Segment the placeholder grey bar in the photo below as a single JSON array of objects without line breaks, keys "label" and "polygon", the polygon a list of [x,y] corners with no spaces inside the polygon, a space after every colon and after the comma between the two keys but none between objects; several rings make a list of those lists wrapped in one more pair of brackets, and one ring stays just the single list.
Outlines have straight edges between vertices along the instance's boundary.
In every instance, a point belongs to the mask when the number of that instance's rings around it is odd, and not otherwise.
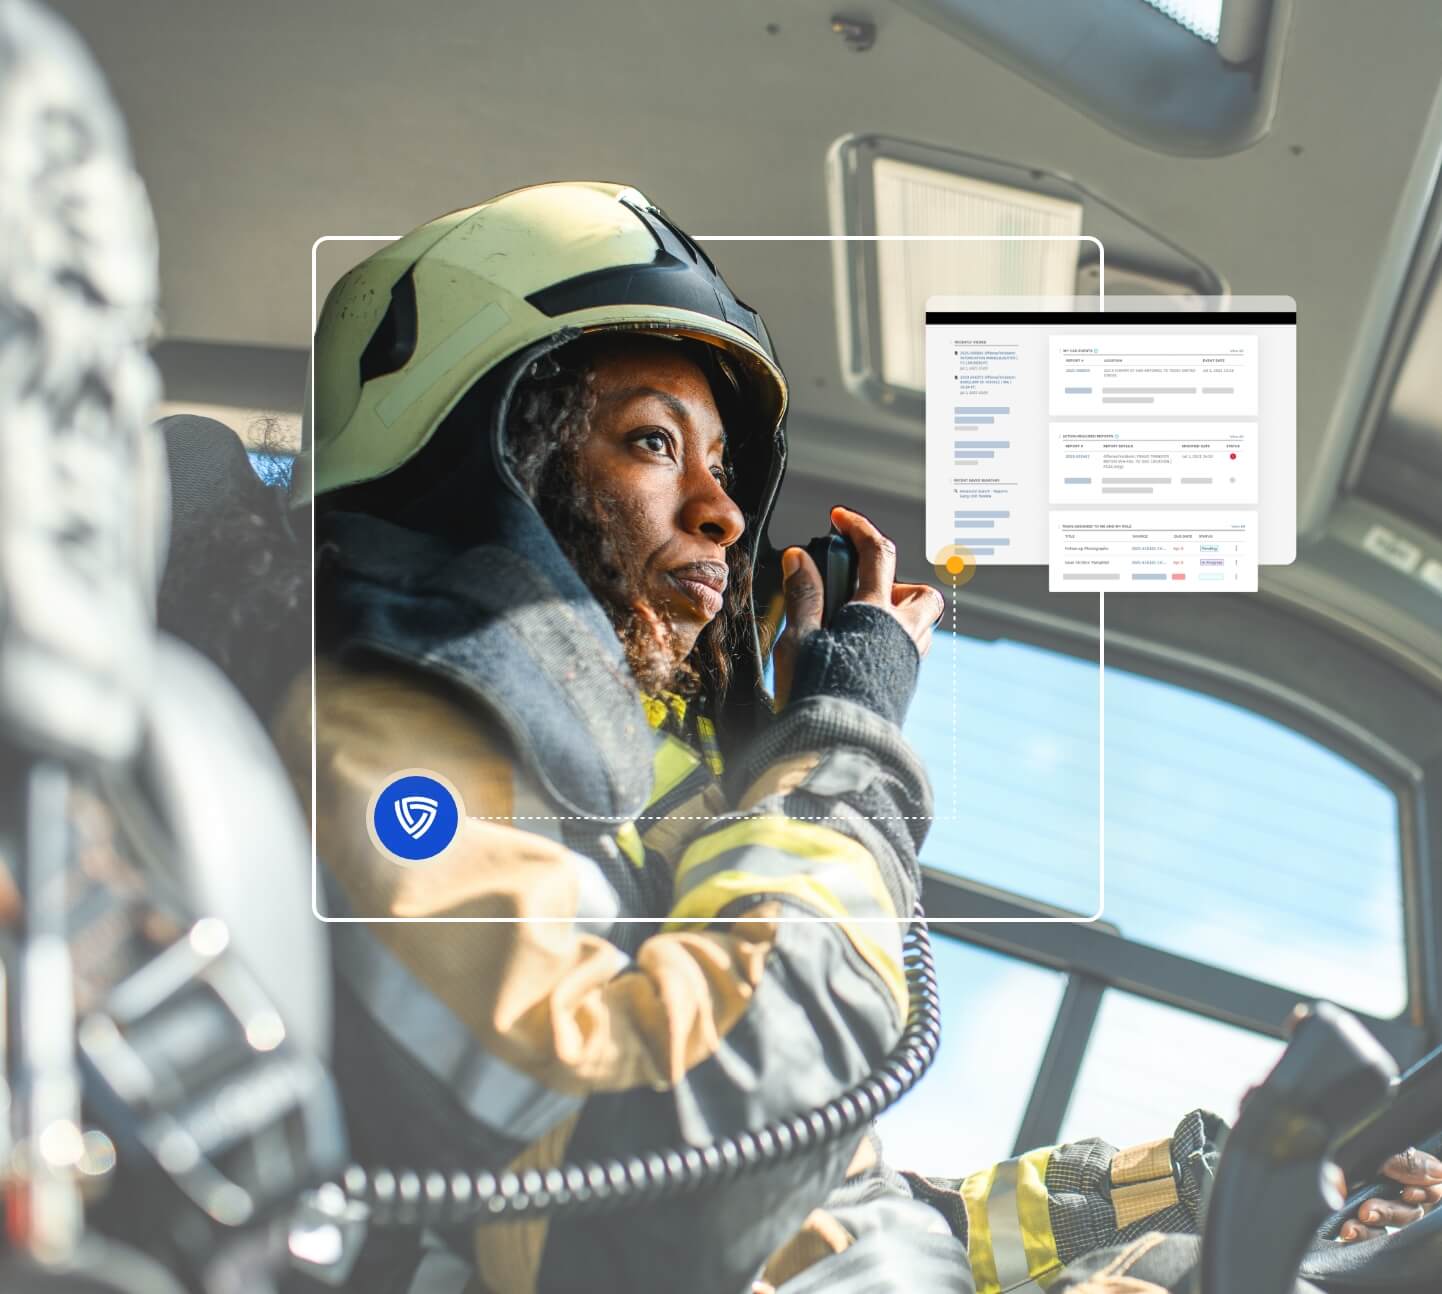
[{"label": "placeholder grey bar", "polygon": [[1102,389],[1104,394],[1125,395],[1185,394],[1196,394],[1197,388],[1191,387],[1106,387]]},{"label": "placeholder grey bar", "polygon": [[996,523],[991,520],[974,520],[964,522],[960,521],[954,522],[954,528],[959,530],[988,529],[994,528]]},{"label": "placeholder grey bar", "polygon": [[1009,406],[954,406],[954,415],[985,415],[1006,414],[1010,412]]},{"label": "placeholder grey bar", "polygon": [[[977,536],[978,541],[993,547],[1009,546],[1010,540],[1006,538],[997,538],[991,535]],[[958,536],[958,542],[963,541],[968,537],[964,536]]]},{"label": "placeholder grey bar", "polygon": [[1129,494],[1152,493],[1156,491],[1151,487],[1109,487],[1103,486],[1101,492],[1104,493],[1124,493]]},{"label": "placeholder grey bar", "polygon": [[972,450],[968,452],[973,460],[982,459],[994,459],[995,453],[989,450]]},{"label": "placeholder grey bar", "polygon": [[1064,478],[1064,484],[1090,484],[1092,478],[1088,477],[1074,477],[1070,478]]},{"label": "placeholder grey bar", "polygon": [[1009,517],[1009,510],[954,510],[955,519],[968,518],[998,518]]},{"label": "placeholder grey bar", "polygon": [[973,424],[968,424],[956,423],[953,430],[960,431],[968,431],[981,430],[980,426]]},{"label": "placeholder grey bar", "polygon": [[1151,478],[1117,477],[1107,478],[1103,477],[1102,484],[1113,484],[1146,485],[1165,484],[1171,484],[1171,478]]},{"label": "placeholder grey bar", "polygon": [[994,549],[990,548],[970,548],[969,551],[973,556],[990,555],[994,555]]},{"label": "placeholder grey bar", "polygon": [[994,417],[972,414],[961,420],[954,421],[954,429],[979,429],[980,425],[992,425],[995,421]]},{"label": "placeholder grey bar", "polygon": [[1234,387],[1207,387],[1201,388],[1202,393],[1207,394],[1234,393]]},{"label": "placeholder grey bar", "polygon": [[1156,573],[1133,573],[1131,577],[1134,581],[1164,581],[1168,578],[1165,572],[1158,572]]},{"label": "placeholder grey bar", "polygon": [[1102,403],[1155,403],[1154,397],[1146,396],[1137,397],[1129,396],[1104,396],[1102,398]]},{"label": "placeholder grey bar", "polygon": [[987,442],[975,441],[955,441],[954,446],[957,450],[966,449],[986,449],[1009,448],[1011,441],[991,441]]},{"label": "placeholder grey bar", "polygon": [[969,460],[963,459],[954,459],[954,465],[961,466],[972,466],[979,465],[977,460],[973,459]]},{"label": "placeholder grey bar", "polygon": [[1096,573],[1092,574],[1070,573],[1062,573],[1063,581],[1119,580],[1121,576],[1117,573]]},{"label": "placeholder grey bar", "polygon": [[1092,387],[1065,387],[1065,394],[1087,394],[1092,393]]},{"label": "placeholder grey bar", "polygon": [[1213,483],[1213,478],[1209,477],[1184,477],[1179,479],[1181,484],[1209,484]]}]

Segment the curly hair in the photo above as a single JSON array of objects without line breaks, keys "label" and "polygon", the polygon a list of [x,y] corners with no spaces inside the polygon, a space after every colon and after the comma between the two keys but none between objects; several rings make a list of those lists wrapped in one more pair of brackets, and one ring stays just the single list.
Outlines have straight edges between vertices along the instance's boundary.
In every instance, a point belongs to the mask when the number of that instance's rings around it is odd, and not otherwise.
[{"label": "curly hair", "polygon": [[284,688],[306,664],[310,651],[309,583],[311,575],[308,547],[290,530],[284,486],[256,481],[253,488],[233,491],[206,514],[204,529],[191,527],[173,543],[159,592],[157,617],[160,627],[204,653],[228,676],[263,721],[268,720]]}]

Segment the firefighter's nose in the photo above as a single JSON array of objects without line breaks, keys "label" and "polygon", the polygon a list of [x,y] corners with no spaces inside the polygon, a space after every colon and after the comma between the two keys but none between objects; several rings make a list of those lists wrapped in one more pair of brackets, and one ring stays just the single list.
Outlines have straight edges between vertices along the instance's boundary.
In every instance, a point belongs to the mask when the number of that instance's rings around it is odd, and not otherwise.
[{"label": "firefighter's nose", "polygon": [[709,469],[696,475],[683,508],[682,523],[686,532],[704,535],[723,548],[734,544],[743,534],[745,527],[744,513],[726,491],[720,480]]}]

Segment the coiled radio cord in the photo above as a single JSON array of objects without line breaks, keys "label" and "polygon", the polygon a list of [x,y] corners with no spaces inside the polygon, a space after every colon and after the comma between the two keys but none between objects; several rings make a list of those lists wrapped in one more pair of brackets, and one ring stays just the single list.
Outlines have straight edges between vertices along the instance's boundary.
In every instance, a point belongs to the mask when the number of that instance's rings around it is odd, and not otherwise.
[{"label": "coiled radio cord", "polygon": [[914,1086],[935,1059],[940,1039],[940,1010],[934,963],[924,914],[918,903],[903,942],[903,962],[908,992],[907,1020],[897,1044],[880,1066],[855,1086],[817,1108],[773,1122],[757,1131],[729,1135],[705,1147],[673,1148],[596,1161],[568,1163],[548,1170],[449,1172],[350,1166],[343,1175],[342,1187],[349,1202],[366,1206],[371,1224],[414,1227],[591,1214],[620,1209],[661,1197],[697,1191],[775,1165],[861,1130]]}]

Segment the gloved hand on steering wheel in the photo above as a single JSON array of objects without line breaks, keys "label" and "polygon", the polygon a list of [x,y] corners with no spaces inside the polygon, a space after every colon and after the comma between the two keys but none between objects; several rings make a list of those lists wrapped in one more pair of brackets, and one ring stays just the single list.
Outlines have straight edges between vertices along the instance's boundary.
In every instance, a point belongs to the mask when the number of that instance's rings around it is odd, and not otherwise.
[{"label": "gloved hand on steering wheel", "polygon": [[[1410,1148],[1389,1158],[1379,1170],[1381,1175],[1401,1185],[1400,1195],[1394,1199],[1372,1198],[1361,1204],[1357,1218],[1346,1220],[1338,1234],[1338,1240],[1345,1244],[1376,1238],[1384,1234],[1384,1229],[1402,1227],[1416,1221],[1442,1201],[1442,1160],[1425,1152]],[[1346,1183],[1343,1179],[1339,1184],[1343,1196],[1347,1195]]]}]

